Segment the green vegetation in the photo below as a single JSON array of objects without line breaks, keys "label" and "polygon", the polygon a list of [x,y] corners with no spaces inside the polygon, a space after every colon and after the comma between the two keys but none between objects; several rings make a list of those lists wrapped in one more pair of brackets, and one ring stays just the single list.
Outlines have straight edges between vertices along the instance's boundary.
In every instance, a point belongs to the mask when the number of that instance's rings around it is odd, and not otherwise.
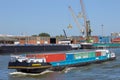
[{"label": "green vegetation", "polygon": [[50,37],[50,34],[46,33],[41,33],[37,35],[35,34],[31,36],[35,37],[39,37],[37,36],[42,37]]},{"label": "green vegetation", "polygon": [[41,33],[37,36],[44,37],[50,37],[50,34],[46,33]]},{"label": "green vegetation", "polygon": [[39,35],[32,35],[33,37],[37,37]]}]

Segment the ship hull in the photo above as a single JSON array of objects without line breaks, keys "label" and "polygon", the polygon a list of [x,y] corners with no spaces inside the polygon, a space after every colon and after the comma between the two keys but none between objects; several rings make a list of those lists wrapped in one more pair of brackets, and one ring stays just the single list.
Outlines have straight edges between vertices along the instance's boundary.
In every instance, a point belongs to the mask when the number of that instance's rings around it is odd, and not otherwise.
[{"label": "ship hull", "polygon": [[94,63],[101,63],[107,61],[115,60],[116,58],[115,53],[110,52],[112,51],[106,50],[96,50],[94,51],[82,52],[66,53],[59,53],[43,54],[30,54],[25,56],[27,57],[16,57],[11,61],[9,63],[8,68],[11,69],[16,69],[18,71],[28,73],[40,73],[48,69],[48,70],[57,71],[61,71],[65,69],[65,68],[72,67],[77,67],[84,66]]},{"label": "ship hull", "polygon": [[[18,72],[23,72],[23,73],[34,73],[35,74],[35,73],[40,73],[46,70],[52,70],[52,71],[61,71],[64,70],[65,68],[69,68],[69,67],[80,67],[80,66],[86,66],[86,65],[89,65],[93,63],[101,63],[107,61],[115,60],[116,59],[115,57],[114,58],[106,59],[106,60],[97,60],[98,61],[84,62],[84,63],[77,63],[77,64],[66,65],[66,66],[56,66],[56,67],[53,67],[51,66],[52,67],[36,68],[35,67],[33,68],[32,66],[29,66],[29,68],[27,67],[26,68],[17,68],[17,65],[16,68],[13,69],[16,69]],[[44,65],[49,66],[43,63]],[[10,66],[9,66],[10,67]],[[10,68],[9,69],[10,69]],[[11,69],[12,69],[12,68]]]},{"label": "ship hull", "polygon": [[33,74],[37,73],[41,73],[49,68],[39,68],[37,69],[15,69],[19,72],[28,73],[35,73]]},{"label": "ship hull", "polygon": [[65,51],[72,50],[72,47],[69,45],[7,45],[5,46],[0,46],[0,53],[16,53],[29,52],[46,52],[59,51]]},{"label": "ship hull", "polygon": [[30,73],[40,73],[46,70],[51,67],[51,64],[47,63],[33,63],[21,62],[15,61],[17,62],[9,62],[8,67],[8,69],[15,69],[19,72]]},{"label": "ship hull", "polygon": [[68,65],[62,66],[58,66],[50,68],[50,70],[55,71],[61,71],[67,68],[72,67],[77,67],[86,66],[92,64],[99,64],[107,61],[111,61],[116,59],[116,57],[112,58],[103,60],[99,60],[87,62],[79,63]]},{"label": "ship hull", "polygon": [[81,49],[93,49],[93,44],[91,43],[81,43]]}]

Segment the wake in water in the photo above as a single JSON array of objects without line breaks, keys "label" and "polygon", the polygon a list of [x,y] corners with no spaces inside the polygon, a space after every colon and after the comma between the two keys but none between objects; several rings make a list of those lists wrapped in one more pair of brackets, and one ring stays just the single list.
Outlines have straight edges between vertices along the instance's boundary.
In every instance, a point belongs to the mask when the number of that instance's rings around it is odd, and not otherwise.
[{"label": "wake in water", "polygon": [[[15,76],[36,76],[43,75],[49,73],[55,72],[56,71],[47,70],[41,73],[27,73],[19,72],[15,72],[9,73],[10,75]],[[62,71],[59,72],[69,73],[68,72],[74,69],[76,69],[76,67],[68,67],[70,68],[66,68]]]},{"label": "wake in water", "polygon": [[42,75],[53,72],[54,71],[47,70],[41,73],[36,73],[38,74],[34,73],[36,74],[32,73],[28,73],[18,72],[14,72],[10,73],[10,75],[17,76],[35,76]]},{"label": "wake in water", "polygon": [[65,73],[67,73],[72,70],[78,68],[76,67],[70,67],[66,68],[62,71]]}]

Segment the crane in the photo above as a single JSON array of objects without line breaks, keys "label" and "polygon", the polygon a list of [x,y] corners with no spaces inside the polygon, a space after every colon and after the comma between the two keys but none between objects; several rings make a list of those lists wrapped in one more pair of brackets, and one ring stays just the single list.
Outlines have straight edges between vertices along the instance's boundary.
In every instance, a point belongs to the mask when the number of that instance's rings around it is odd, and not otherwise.
[{"label": "crane", "polygon": [[90,25],[90,21],[88,20],[87,19],[85,11],[85,7],[83,3],[83,0],[80,0],[81,7],[82,13],[83,19],[84,17],[84,24],[86,31],[85,29],[86,33],[86,41],[90,42],[88,41],[90,41],[91,32]]},{"label": "crane", "polygon": [[[81,31],[80,24],[76,17],[74,12],[71,6],[68,7],[74,20],[76,24],[80,31]],[[82,33],[84,36],[84,31],[82,29]]]},{"label": "crane", "polygon": [[65,30],[63,28],[64,35],[67,40],[67,36]]}]

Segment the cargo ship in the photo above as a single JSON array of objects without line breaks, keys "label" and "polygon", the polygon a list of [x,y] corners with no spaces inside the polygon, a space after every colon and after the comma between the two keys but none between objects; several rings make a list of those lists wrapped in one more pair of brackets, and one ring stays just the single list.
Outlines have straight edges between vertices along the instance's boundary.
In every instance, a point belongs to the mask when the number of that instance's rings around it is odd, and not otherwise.
[{"label": "cargo ship", "polygon": [[51,53],[35,54],[29,54],[17,56],[11,56],[11,60],[10,60],[8,65],[8,69],[16,69],[18,71],[26,73],[40,73],[46,70],[60,71],[66,69],[64,68],[73,67],[83,66],[93,63],[98,63],[102,62],[116,59],[115,53],[112,52],[108,50],[103,49],[101,50],[88,51],[78,52],[80,51],[74,52],[69,52]]},{"label": "cargo ship", "polygon": [[0,45],[0,51],[1,55],[3,53],[13,53],[11,54],[16,53],[32,52],[47,52],[60,51],[68,51],[72,49],[73,48],[69,45],[55,44],[51,44],[37,45],[31,45],[28,44],[24,45]]}]

